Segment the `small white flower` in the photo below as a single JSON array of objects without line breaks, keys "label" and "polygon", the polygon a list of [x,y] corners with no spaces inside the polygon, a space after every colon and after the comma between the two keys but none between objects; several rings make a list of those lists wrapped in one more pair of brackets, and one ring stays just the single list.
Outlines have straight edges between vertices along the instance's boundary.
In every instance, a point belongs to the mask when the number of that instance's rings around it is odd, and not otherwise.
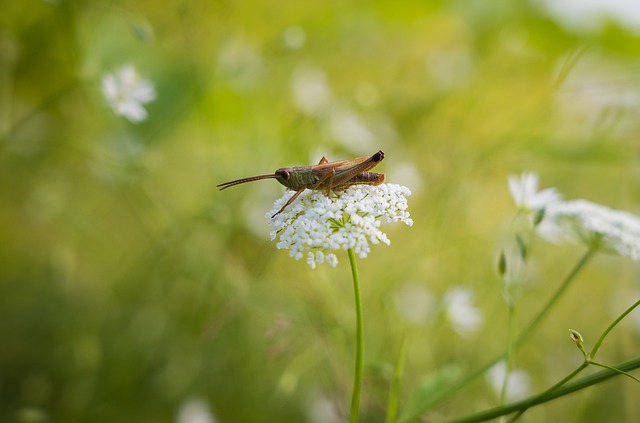
[{"label": "small white flower", "polygon": [[484,322],[484,317],[481,311],[472,305],[473,297],[473,292],[468,289],[460,287],[456,287],[447,292],[444,297],[445,315],[451,324],[455,332],[461,336],[465,336],[478,331]]},{"label": "small white flower", "polygon": [[[531,390],[531,382],[529,374],[522,370],[515,369],[510,372],[507,381],[506,397],[510,401],[515,401],[523,398],[530,394]],[[501,394],[503,385],[505,382],[505,375],[507,368],[505,361],[501,361],[492,367],[488,372],[486,376],[487,381],[497,395]]]},{"label": "small white flower", "polygon": [[335,402],[325,395],[318,394],[309,400],[305,410],[307,417],[307,421],[310,423],[337,423],[343,421],[340,411]]},{"label": "small white flower", "polygon": [[277,248],[290,250],[289,254],[298,261],[304,257],[313,269],[317,264],[326,263],[335,268],[338,261],[334,251],[352,249],[361,258],[365,258],[370,251],[370,244],[390,244],[389,238],[379,228],[382,222],[402,222],[410,226],[414,223],[407,210],[408,206],[406,197],[411,194],[409,189],[403,186],[394,184],[383,184],[378,186],[354,185],[330,199],[318,191],[304,193],[283,211],[272,219],[270,217],[279,210],[294,193],[290,191],[274,203],[273,208],[266,215],[272,228],[271,233],[271,240],[278,239]]},{"label": "small white flower", "polygon": [[132,65],[124,65],[114,74],[109,73],[104,76],[102,80],[102,92],[110,106],[117,115],[123,116],[135,123],[143,121],[147,118],[147,113],[143,105],[152,101],[156,98],[156,94],[154,86],[151,81],[142,79]]},{"label": "small white flower", "polygon": [[291,84],[292,95],[294,103],[300,111],[308,115],[317,115],[325,111],[331,102],[332,96],[330,88],[324,71],[318,68],[306,66],[299,66],[293,73]]},{"label": "small white flower", "polygon": [[334,108],[331,112],[330,119],[330,130],[334,138],[346,146],[360,150],[367,150],[372,149],[377,140],[375,134],[364,121],[360,115],[348,107],[339,106]]},{"label": "small white flower", "polygon": [[626,0],[592,0],[587,1],[577,0],[538,0],[536,3],[546,9],[548,14],[566,28],[575,31],[587,30],[585,31],[597,30],[609,22],[615,23],[636,34],[639,32],[640,22],[640,11],[637,6],[637,2]]},{"label": "small white flower", "polygon": [[250,92],[258,87],[263,80],[264,76],[264,60],[258,47],[251,41],[247,38],[239,34],[235,34],[225,40],[218,53],[216,66],[222,80],[229,84],[232,89],[237,92],[242,93]]},{"label": "small white flower", "polygon": [[304,46],[306,39],[306,34],[303,28],[299,26],[290,26],[285,30],[283,34],[284,44],[290,49],[298,49]]},{"label": "small white flower", "polygon": [[435,310],[435,299],[424,286],[415,282],[411,282],[403,285],[395,292],[394,299],[394,304],[399,315],[403,317],[407,322],[417,325],[425,325]]},{"label": "small white flower", "polygon": [[560,200],[561,196],[555,189],[549,188],[538,192],[538,175],[534,173],[524,173],[520,176],[512,175],[508,176],[508,183],[510,192],[518,209],[525,211],[535,211],[545,208],[547,205]]},{"label": "small white flower", "polygon": [[640,218],[630,213],[610,209],[604,206],[584,200],[574,200],[553,203],[546,210],[544,219],[538,229],[542,236],[552,241],[563,239],[584,243],[590,247],[600,247],[607,251],[630,257],[633,261],[640,261]]},{"label": "small white flower", "polygon": [[190,398],[181,405],[176,419],[176,423],[215,423],[218,421],[211,411],[208,402],[201,398]]}]

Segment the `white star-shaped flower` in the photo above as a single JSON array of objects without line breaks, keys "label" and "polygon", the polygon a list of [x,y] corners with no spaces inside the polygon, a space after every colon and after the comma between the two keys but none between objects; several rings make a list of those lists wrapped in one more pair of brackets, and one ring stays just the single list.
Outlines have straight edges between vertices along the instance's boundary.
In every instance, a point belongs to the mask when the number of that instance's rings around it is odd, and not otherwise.
[{"label": "white star-shaped flower", "polygon": [[518,209],[525,211],[534,211],[544,209],[547,205],[560,200],[561,196],[555,189],[549,188],[538,192],[538,183],[539,179],[537,174],[533,173],[524,173],[519,176],[511,175],[508,178],[509,189],[512,197]]},{"label": "white star-shaped flower", "polygon": [[141,78],[134,67],[131,65],[124,65],[114,74],[109,73],[104,76],[102,80],[102,92],[112,110],[118,115],[124,116],[132,122],[137,123],[146,119],[148,114],[143,105],[152,101],[156,98],[156,92],[152,82]]}]

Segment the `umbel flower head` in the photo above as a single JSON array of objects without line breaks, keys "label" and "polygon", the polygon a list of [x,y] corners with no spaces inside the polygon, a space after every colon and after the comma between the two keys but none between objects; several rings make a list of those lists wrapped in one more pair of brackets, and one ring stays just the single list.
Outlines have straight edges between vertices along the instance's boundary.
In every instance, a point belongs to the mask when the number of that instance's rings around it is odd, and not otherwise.
[{"label": "umbel flower head", "polygon": [[118,115],[124,116],[132,122],[137,123],[146,119],[147,113],[143,105],[152,101],[156,98],[156,92],[152,81],[142,79],[134,67],[128,64],[120,67],[115,74],[106,74],[102,80],[102,92],[113,111]]},{"label": "umbel flower head", "polygon": [[519,177],[509,176],[509,187],[515,202],[519,209],[533,212],[544,210],[543,219],[536,228],[538,233],[544,238],[551,242],[568,241],[583,243],[588,247],[627,256],[636,261],[640,261],[640,217],[630,213],[616,210],[585,200],[562,201],[560,195],[552,188],[537,192],[538,177],[536,174],[530,173]]},{"label": "umbel flower head", "polygon": [[547,207],[544,220],[538,229],[542,236],[552,241],[565,239],[586,244],[589,248],[599,248],[622,255],[627,256],[636,261],[640,261],[640,218],[630,213],[611,209],[585,200],[555,202]]},{"label": "umbel flower head", "polygon": [[290,191],[274,202],[273,209],[265,215],[271,220],[271,240],[278,239],[277,248],[290,250],[290,256],[298,260],[306,256],[307,262],[314,269],[317,264],[326,263],[335,267],[338,261],[335,251],[351,249],[361,258],[365,258],[370,251],[370,244],[390,244],[389,238],[380,229],[381,223],[402,222],[410,226],[414,223],[407,210],[408,206],[406,197],[412,194],[407,187],[394,184],[383,184],[378,186],[360,185],[353,185],[333,198],[327,198],[321,191],[306,192],[279,214],[271,218],[288,200],[294,193]]}]

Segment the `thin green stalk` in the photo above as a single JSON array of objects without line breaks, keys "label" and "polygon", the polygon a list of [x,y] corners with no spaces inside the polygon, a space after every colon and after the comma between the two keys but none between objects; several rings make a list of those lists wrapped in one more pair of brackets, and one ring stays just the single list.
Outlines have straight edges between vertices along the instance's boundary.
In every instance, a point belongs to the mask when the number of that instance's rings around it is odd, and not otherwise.
[{"label": "thin green stalk", "polygon": [[392,423],[396,420],[398,405],[398,401],[400,390],[400,382],[404,374],[405,352],[405,338],[403,338],[398,353],[396,360],[393,378],[390,389],[388,400],[387,408],[386,423]]},{"label": "thin green stalk", "polygon": [[617,324],[640,304],[640,300],[638,300],[610,324],[608,328],[604,331],[595,344],[590,353],[590,358],[593,359],[597,353],[603,342],[606,337],[609,333]]},{"label": "thin green stalk", "polygon": [[362,305],[358,271],[354,252],[353,248],[348,248],[348,254],[351,267],[354,286],[355,302],[357,322],[356,349],[355,369],[353,393],[351,404],[351,414],[350,423],[357,423],[359,414],[360,395],[362,386],[363,368],[363,320]]},{"label": "thin green stalk", "polygon": [[[640,382],[637,378],[621,370],[592,361],[603,342],[606,337],[619,322],[640,304],[640,300],[638,300],[613,321],[601,335],[598,339],[593,349],[587,354],[583,352],[585,355],[585,361],[580,366],[567,376],[538,396],[543,397],[562,386],[591,364],[612,370]],[[527,411],[528,408],[522,408],[509,422],[514,422]]]},{"label": "thin green stalk", "polygon": [[620,371],[625,372],[640,368],[640,356],[613,366],[616,370],[605,369],[582,378],[543,395],[535,395],[526,399],[465,417],[451,421],[450,423],[473,423],[487,421],[493,419],[518,411],[530,408],[537,405],[547,402],[583,389],[602,382],[612,377],[620,375]]},{"label": "thin green stalk", "polygon": [[[582,257],[567,276],[549,301],[545,306],[517,338],[514,344],[514,348],[517,348],[533,331],[542,321],[564,292],[582,269],[594,255],[597,249],[589,249]],[[489,369],[505,357],[505,352],[490,361],[466,378],[458,383],[451,386],[446,393],[442,394],[438,401],[433,403],[432,407],[441,401],[447,398],[471,382],[484,374]]]},{"label": "thin green stalk", "polygon": [[627,372],[622,371],[617,369],[614,367],[609,366],[599,363],[591,361],[589,364],[607,369],[611,370],[620,374],[628,377],[639,383],[640,383],[640,379],[639,379],[632,375]]},{"label": "thin green stalk", "polygon": [[509,304],[508,311],[509,309],[508,322],[507,344],[506,359],[506,366],[504,378],[501,391],[500,400],[500,405],[504,404],[506,398],[506,394],[508,389],[508,385],[509,377],[513,367],[514,343],[515,321],[515,304]]},{"label": "thin green stalk", "polygon": [[[537,396],[543,399],[547,395],[560,387],[564,385],[576,376],[586,368],[588,367],[588,363],[585,361],[577,368],[568,375],[548,389],[542,393]],[[513,418],[509,420],[509,423],[512,423],[519,419],[528,409],[528,408],[521,408],[518,412]]]},{"label": "thin green stalk", "polygon": [[546,316],[569,286],[576,276],[589,261],[597,251],[597,249],[589,248],[569,274],[567,276],[558,289],[550,299],[545,306],[523,331],[518,338],[516,342],[516,346],[520,344],[536,329],[539,324]]}]

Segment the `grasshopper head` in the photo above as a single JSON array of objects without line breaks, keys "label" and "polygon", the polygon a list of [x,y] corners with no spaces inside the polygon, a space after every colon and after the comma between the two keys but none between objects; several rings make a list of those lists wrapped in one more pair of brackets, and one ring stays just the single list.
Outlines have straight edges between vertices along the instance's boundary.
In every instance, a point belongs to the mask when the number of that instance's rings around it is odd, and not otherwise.
[{"label": "grasshopper head", "polygon": [[291,169],[287,168],[280,168],[275,171],[275,177],[279,183],[283,185],[288,188],[291,188],[291,179],[292,173]]}]

